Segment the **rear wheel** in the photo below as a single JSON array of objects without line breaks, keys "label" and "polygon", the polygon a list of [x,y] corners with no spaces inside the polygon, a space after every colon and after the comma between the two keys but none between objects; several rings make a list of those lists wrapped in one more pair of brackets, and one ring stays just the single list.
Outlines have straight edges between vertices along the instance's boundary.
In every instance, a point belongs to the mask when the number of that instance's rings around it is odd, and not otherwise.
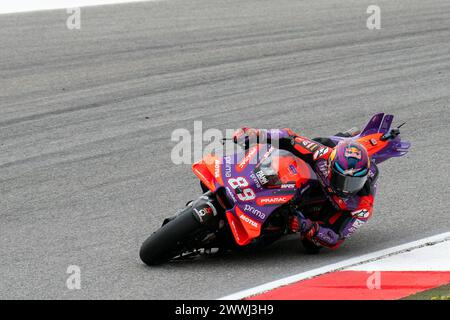
[{"label": "rear wheel", "polygon": [[140,251],[140,257],[143,262],[148,265],[155,265],[163,263],[180,254],[186,250],[185,246],[194,235],[205,230],[205,228],[193,217],[193,208],[190,206],[182,210],[178,216],[168,221],[159,229],[148,238],[145,241],[142,245]]}]

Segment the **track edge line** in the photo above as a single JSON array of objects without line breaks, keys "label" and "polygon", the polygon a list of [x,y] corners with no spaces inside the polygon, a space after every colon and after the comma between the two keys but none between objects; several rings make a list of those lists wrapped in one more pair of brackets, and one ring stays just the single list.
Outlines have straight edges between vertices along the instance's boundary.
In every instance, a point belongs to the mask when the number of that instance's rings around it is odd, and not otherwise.
[{"label": "track edge line", "polygon": [[243,290],[217,299],[218,300],[239,300],[269,291],[292,283],[311,278],[324,274],[341,270],[347,268],[379,260],[388,257],[410,251],[421,248],[426,246],[438,244],[450,240],[450,232],[446,232],[437,235],[425,238],[397,246],[377,251],[328,265],[273,281],[248,289]]}]

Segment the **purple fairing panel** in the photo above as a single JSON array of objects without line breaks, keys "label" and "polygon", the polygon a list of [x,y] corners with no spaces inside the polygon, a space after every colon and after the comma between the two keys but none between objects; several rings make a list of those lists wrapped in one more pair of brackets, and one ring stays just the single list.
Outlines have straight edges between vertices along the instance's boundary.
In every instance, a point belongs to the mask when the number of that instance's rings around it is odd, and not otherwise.
[{"label": "purple fairing panel", "polygon": [[358,136],[359,137],[363,137],[371,134],[378,133],[388,133],[393,120],[393,115],[385,115],[384,113],[380,113],[374,115],[367,124]]},{"label": "purple fairing panel", "polygon": [[393,121],[394,116],[392,115],[385,115],[378,131],[378,132],[383,133],[388,133],[390,129],[391,125]]},{"label": "purple fairing panel", "polygon": [[400,157],[408,153],[411,143],[406,141],[401,141],[399,137],[398,137],[393,140],[389,142],[388,146],[379,152],[373,155],[372,158],[373,161],[378,164],[383,162],[393,157]]},{"label": "purple fairing panel", "polygon": [[[228,198],[236,206],[244,213],[256,221],[262,223],[281,205],[279,204],[261,206],[257,204],[257,199],[263,197],[276,197],[291,196],[297,199],[306,188],[308,188],[310,183],[315,183],[317,178],[311,168],[307,175],[312,179],[298,188],[288,185],[272,186],[269,188],[267,184],[262,183],[261,178],[257,174],[259,171],[258,166],[261,162],[266,161],[278,152],[287,153],[298,159],[287,151],[273,148],[266,143],[265,145],[259,145],[259,149],[254,157],[247,161],[246,165],[243,169],[238,166],[243,162],[248,153],[243,150],[233,155],[223,157],[222,168],[222,177]],[[235,186],[239,184],[245,184],[240,189],[245,192],[254,193],[254,197],[249,196],[247,200],[242,200],[247,198],[244,194],[237,193]],[[244,190],[242,189],[250,189],[253,191]]]}]

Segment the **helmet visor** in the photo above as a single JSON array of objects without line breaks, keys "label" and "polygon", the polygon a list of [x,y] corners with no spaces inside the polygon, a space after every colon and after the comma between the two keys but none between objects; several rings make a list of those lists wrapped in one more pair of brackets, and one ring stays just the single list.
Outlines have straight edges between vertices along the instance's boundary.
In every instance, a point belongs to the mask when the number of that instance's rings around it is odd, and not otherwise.
[{"label": "helmet visor", "polygon": [[331,176],[331,180],[330,182],[333,189],[339,193],[346,195],[353,194],[359,192],[363,188],[365,183],[367,180],[367,173],[363,176],[353,176],[345,175],[341,173],[333,167],[333,171]]}]

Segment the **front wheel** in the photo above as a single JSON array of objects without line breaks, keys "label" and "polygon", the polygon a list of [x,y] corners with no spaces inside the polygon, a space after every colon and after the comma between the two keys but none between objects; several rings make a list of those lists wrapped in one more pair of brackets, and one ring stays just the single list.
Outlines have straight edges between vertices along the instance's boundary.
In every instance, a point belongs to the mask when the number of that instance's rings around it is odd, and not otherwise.
[{"label": "front wheel", "polygon": [[317,246],[313,243],[310,241],[306,239],[303,239],[302,242],[304,248],[306,252],[306,253],[311,254],[318,254],[322,248],[322,247]]},{"label": "front wheel", "polygon": [[194,218],[192,206],[188,206],[177,216],[165,224],[159,229],[144,241],[140,249],[140,257],[143,262],[148,265],[155,265],[163,263],[180,254],[185,250],[185,242],[194,234],[204,229],[204,227]]}]

